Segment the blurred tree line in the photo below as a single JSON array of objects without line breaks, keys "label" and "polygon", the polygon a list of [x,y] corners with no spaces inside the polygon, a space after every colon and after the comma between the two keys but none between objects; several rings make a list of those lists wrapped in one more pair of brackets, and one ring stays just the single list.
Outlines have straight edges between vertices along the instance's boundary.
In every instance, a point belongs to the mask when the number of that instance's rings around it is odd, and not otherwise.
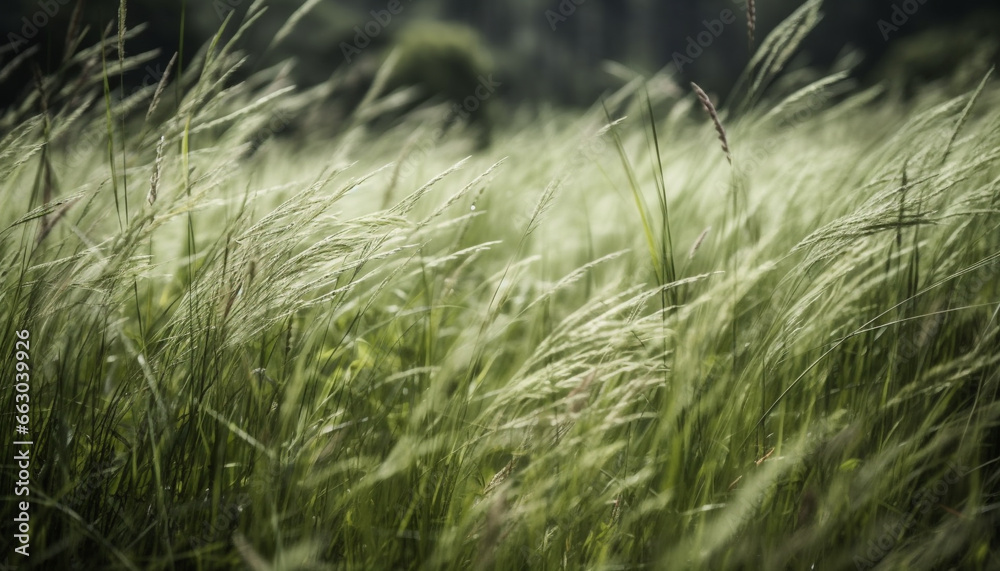
[{"label": "blurred tree line", "polygon": [[[293,55],[297,60],[294,77],[301,85],[316,85],[349,61],[345,44],[367,52],[383,50],[413,20],[442,19],[465,23],[483,35],[507,101],[546,101],[571,105],[590,105],[605,90],[622,82],[602,69],[601,62],[611,59],[645,75],[670,66],[680,81],[695,80],[711,91],[725,93],[749,60],[744,0],[508,0],[501,2],[473,2],[466,0],[320,0],[280,47],[267,48],[277,32],[304,0],[268,0],[268,12],[245,38],[244,49],[255,58],[250,67],[259,67]],[[806,43],[801,63],[829,66],[845,46],[856,47],[866,55],[860,74],[871,74],[901,40],[938,28],[952,31],[935,36],[946,63],[969,56],[961,50],[949,55],[948,42],[968,33],[969,22],[999,21],[995,0],[829,0],[824,5],[825,18]],[[150,27],[130,45],[131,53],[157,48],[163,50],[154,66],[165,64],[180,44],[182,14],[184,22],[184,51],[188,58],[217,31],[230,11],[237,22],[254,0],[129,0],[128,25],[150,22]],[[6,0],[0,11],[0,30],[5,36],[0,48],[0,67],[33,44],[40,48],[34,57],[43,70],[58,66],[64,47],[64,37],[76,0]],[[800,0],[759,0],[757,4],[757,42],[800,4]],[[117,0],[83,0],[83,20],[91,26],[91,40],[96,40],[104,26],[117,18]],[[18,85],[31,81],[27,66],[5,81],[0,106],[17,96]],[[984,42],[997,41],[998,25],[977,30]],[[710,43],[699,50],[691,47],[705,30],[712,34]],[[727,9],[736,19],[717,27]],[[911,57],[928,58],[926,45],[924,51]],[[887,33],[882,21],[896,28]],[[685,61],[678,72],[676,61]]]}]

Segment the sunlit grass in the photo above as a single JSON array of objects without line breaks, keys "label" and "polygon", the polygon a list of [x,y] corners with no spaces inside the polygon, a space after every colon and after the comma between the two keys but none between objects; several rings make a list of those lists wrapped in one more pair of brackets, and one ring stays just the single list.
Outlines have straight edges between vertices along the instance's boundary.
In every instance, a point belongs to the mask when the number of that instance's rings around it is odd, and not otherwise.
[{"label": "sunlit grass", "polygon": [[[217,42],[184,68],[176,101],[152,88],[127,103],[117,102],[98,65],[89,80],[46,79],[47,112],[11,110],[1,123],[0,306],[7,333],[28,328],[32,341],[32,562],[45,568],[462,569],[650,568],[687,569],[996,568],[998,326],[1000,149],[1000,93],[988,79],[980,90],[950,101],[930,94],[907,108],[885,105],[840,74],[769,86],[793,44],[815,23],[812,1],[760,47],[743,91],[710,118],[694,93],[662,88],[664,77],[620,92],[586,113],[555,112],[513,121],[481,152],[468,132],[454,132],[429,147],[405,142],[435,127],[415,118],[388,132],[282,133],[247,151],[276,118],[305,115],[314,102],[286,88],[273,69],[232,87],[224,79],[241,56]],[[106,40],[108,75],[133,64],[115,51],[127,33]],[[713,120],[725,126],[731,163],[720,149]],[[11,411],[13,390],[4,390],[0,402]]]}]

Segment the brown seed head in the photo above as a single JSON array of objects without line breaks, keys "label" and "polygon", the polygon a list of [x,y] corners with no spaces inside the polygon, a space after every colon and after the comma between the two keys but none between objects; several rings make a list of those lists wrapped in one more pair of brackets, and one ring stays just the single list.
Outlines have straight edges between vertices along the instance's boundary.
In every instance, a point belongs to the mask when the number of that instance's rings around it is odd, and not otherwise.
[{"label": "brown seed head", "polygon": [[717,110],[703,89],[695,83],[691,82],[692,87],[703,107],[710,117],[714,125],[723,150],[730,165],[732,165],[732,160],[727,137],[725,130],[719,118]]}]

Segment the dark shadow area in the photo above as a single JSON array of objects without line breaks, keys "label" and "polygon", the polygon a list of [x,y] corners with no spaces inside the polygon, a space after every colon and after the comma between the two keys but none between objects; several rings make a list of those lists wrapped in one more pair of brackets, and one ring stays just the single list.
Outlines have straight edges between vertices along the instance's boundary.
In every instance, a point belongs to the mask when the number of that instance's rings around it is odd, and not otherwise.
[{"label": "dark shadow area", "polygon": [[[623,80],[608,73],[601,63],[610,59],[646,76],[670,66],[679,80],[695,80],[711,92],[726,93],[748,61],[748,38],[745,3],[737,0],[655,2],[648,0],[494,2],[355,0],[318,2],[277,46],[271,42],[302,3],[274,0],[240,44],[251,57],[245,69],[257,69],[291,57],[296,59],[292,79],[303,88],[318,84],[355,63],[384,58],[386,52],[415,21],[446,20],[465,25],[480,36],[502,86],[499,91],[506,101],[586,106]],[[865,57],[855,73],[869,83],[888,77],[906,93],[913,91],[912,83],[942,78],[963,67],[973,76],[987,63],[997,59],[998,11],[993,2],[913,0],[890,2],[845,0],[824,5],[824,19],[806,41],[797,62],[826,68],[848,49],[856,49]],[[0,52],[0,64],[6,65],[30,49],[29,60],[9,71],[0,100],[0,106],[9,106],[32,80],[34,65],[44,73],[60,69],[66,49],[67,31],[90,28],[83,45],[95,43],[108,25],[117,20],[117,1],[101,0],[62,1],[15,0],[0,8],[0,29],[5,37]],[[182,51],[182,65],[231,17],[230,33],[252,4],[249,0],[215,0],[208,2],[133,0],[127,6],[128,26],[149,25],[129,43],[129,54],[160,50],[148,67],[125,75],[130,87],[155,80],[175,52]],[[797,7],[797,1],[756,2],[756,41]],[[371,78],[371,68],[358,72]]]}]

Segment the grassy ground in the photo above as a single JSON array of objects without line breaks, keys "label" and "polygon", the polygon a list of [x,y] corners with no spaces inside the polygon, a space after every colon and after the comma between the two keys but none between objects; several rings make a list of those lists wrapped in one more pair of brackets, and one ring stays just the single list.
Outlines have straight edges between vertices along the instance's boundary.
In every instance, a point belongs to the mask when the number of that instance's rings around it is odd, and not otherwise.
[{"label": "grassy ground", "polygon": [[[997,538],[1000,233],[1000,93],[989,78],[978,91],[947,100],[932,89],[910,104],[894,104],[852,88],[843,75],[774,78],[795,38],[808,30],[817,2],[811,2],[759,48],[741,91],[717,112],[704,113],[696,93],[656,78],[582,114],[549,113],[540,119],[512,118],[489,149],[473,153],[473,138],[453,131],[437,140],[433,121],[409,120],[389,133],[367,134],[356,124],[333,137],[303,133],[267,139],[252,155],[247,146],[305,113],[310,97],[285,90],[272,69],[230,88],[222,80],[238,57],[221,44],[200,53],[160,94],[154,85],[122,103],[103,80],[124,68],[113,36],[104,50],[80,51],[82,65],[42,81],[22,111],[7,112],[0,150],[0,311],[5,355],[15,355],[16,330],[30,332],[31,564],[39,568],[192,569],[618,569],[1000,569]],[[0,429],[15,434],[14,357],[3,359]],[[14,465],[4,464],[3,520],[15,517]],[[10,565],[29,565],[11,549],[3,554]]]}]

